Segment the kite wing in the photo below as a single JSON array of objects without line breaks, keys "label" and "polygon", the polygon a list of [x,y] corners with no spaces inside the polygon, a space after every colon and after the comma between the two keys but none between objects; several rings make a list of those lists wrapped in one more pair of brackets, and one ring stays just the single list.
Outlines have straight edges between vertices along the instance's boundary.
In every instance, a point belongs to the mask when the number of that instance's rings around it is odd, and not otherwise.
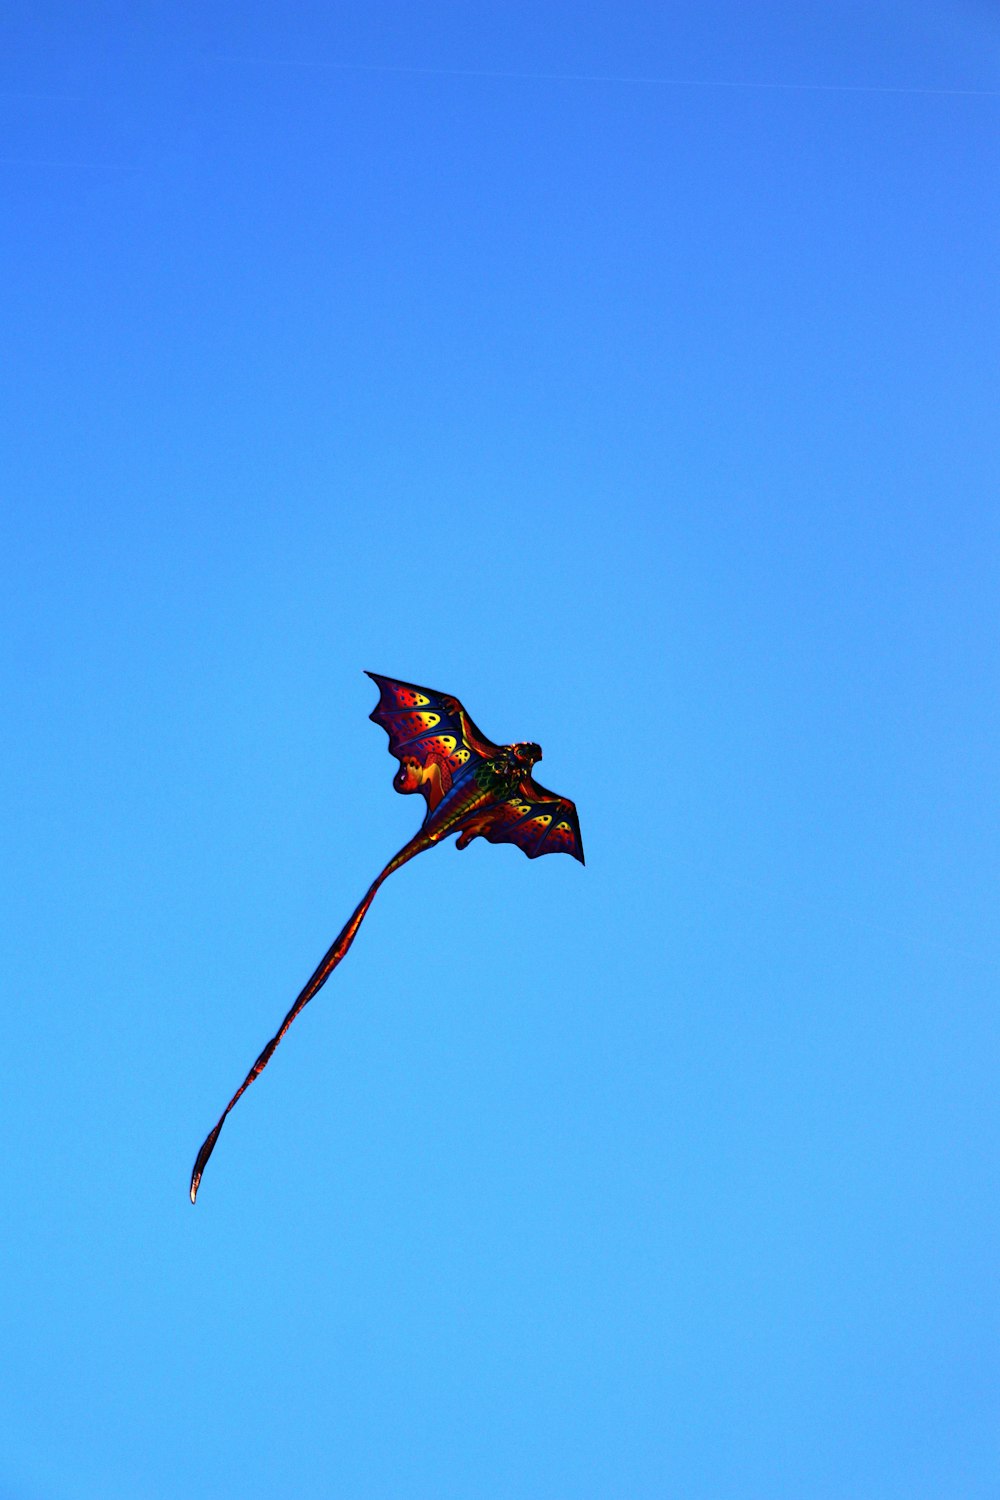
[{"label": "kite wing", "polygon": [[463,849],[474,837],[481,836],[493,843],[508,842],[517,844],[531,860],[547,853],[564,852],[585,863],[577,812],[573,802],[542,787],[532,777],[524,777],[517,792],[502,802],[474,811],[464,825],[456,846]]},{"label": "kite wing", "polygon": [[392,785],[401,793],[421,792],[427,801],[428,813],[432,812],[458,779],[499,753],[499,748],[479,731],[459,701],[450,695],[368,672],[380,691],[380,699],[370,718],[388,732],[389,751],[401,763]]}]

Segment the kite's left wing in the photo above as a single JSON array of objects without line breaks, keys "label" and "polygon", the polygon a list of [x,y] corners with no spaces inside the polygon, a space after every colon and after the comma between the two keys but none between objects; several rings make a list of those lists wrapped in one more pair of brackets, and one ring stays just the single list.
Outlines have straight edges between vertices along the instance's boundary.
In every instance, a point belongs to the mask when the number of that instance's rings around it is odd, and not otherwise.
[{"label": "kite's left wing", "polygon": [[475,811],[464,825],[457,846],[463,848],[474,838],[480,836],[493,843],[510,842],[518,846],[532,859],[547,853],[564,852],[584,863],[584,854],[576,808],[573,802],[542,787],[532,777],[525,777],[516,793],[503,802]]},{"label": "kite's left wing", "polygon": [[392,784],[401,793],[420,791],[424,796],[430,813],[459,777],[497,754],[500,749],[479,731],[460,702],[451,695],[368,672],[380,691],[379,703],[369,717],[389,733],[389,752],[398,759],[400,766]]}]

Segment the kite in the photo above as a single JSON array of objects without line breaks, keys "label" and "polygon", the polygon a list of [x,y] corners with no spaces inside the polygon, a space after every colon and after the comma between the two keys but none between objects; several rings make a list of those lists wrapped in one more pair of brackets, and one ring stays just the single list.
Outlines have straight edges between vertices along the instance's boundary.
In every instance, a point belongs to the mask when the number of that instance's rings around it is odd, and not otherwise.
[{"label": "kite", "polygon": [[400,763],[392,784],[402,794],[422,793],[428,808],[419,832],[386,864],[294,1002],[274,1037],[267,1043],[198,1152],[190,1183],[190,1202],[195,1202],[202,1175],[227,1117],[246,1089],[263,1071],[286,1032],[346,954],[381,884],[395,871],[418,854],[457,833],[457,849],[465,849],[474,838],[517,844],[530,859],[559,851],[585,862],[575,804],[537,784],[532,775],[533,765],[543,757],[540,746],[532,741],[498,746],[482,735],[456,697],[368,672],[380,691],[379,703],[369,717],[389,733],[389,751]]}]

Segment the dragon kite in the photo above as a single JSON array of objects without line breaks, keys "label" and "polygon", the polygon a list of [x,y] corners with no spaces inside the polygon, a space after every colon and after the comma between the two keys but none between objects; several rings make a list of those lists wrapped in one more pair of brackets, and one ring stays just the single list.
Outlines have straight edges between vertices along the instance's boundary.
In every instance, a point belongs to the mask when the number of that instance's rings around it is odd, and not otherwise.
[{"label": "dragon kite", "polygon": [[370,718],[389,733],[389,752],[400,762],[392,784],[402,794],[422,793],[428,808],[419,832],[386,864],[294,1002],[274,1037],[267,1043],[198,1152],[190,1183],[190,1202],[195,1202],[202,1175],[227,1117],[248,1086],[260,1075],[296,1017],[317,993],[346,954],[382,882],[409,860],[455,833],[460,851],[476,837],[517,844],[530,858],[559,851],[585,862],[575,804],[537,784],[531,772],[543,755],[539,744],[525,741],[498,747],[479,731],[460,702],[452,696],[368,672],[379,689],[380,699]]}]

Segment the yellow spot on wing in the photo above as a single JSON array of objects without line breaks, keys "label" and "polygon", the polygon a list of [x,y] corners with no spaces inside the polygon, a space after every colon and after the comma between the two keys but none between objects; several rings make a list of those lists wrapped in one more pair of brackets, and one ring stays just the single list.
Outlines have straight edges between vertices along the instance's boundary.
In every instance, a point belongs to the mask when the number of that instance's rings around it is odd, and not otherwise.
[{"label": "yellow spot on wing", "polygon": [[430,700],[427,696],[411,689],[399,687],[394,690],[397,703],[400,707],[416,708],[428,705]]}]

